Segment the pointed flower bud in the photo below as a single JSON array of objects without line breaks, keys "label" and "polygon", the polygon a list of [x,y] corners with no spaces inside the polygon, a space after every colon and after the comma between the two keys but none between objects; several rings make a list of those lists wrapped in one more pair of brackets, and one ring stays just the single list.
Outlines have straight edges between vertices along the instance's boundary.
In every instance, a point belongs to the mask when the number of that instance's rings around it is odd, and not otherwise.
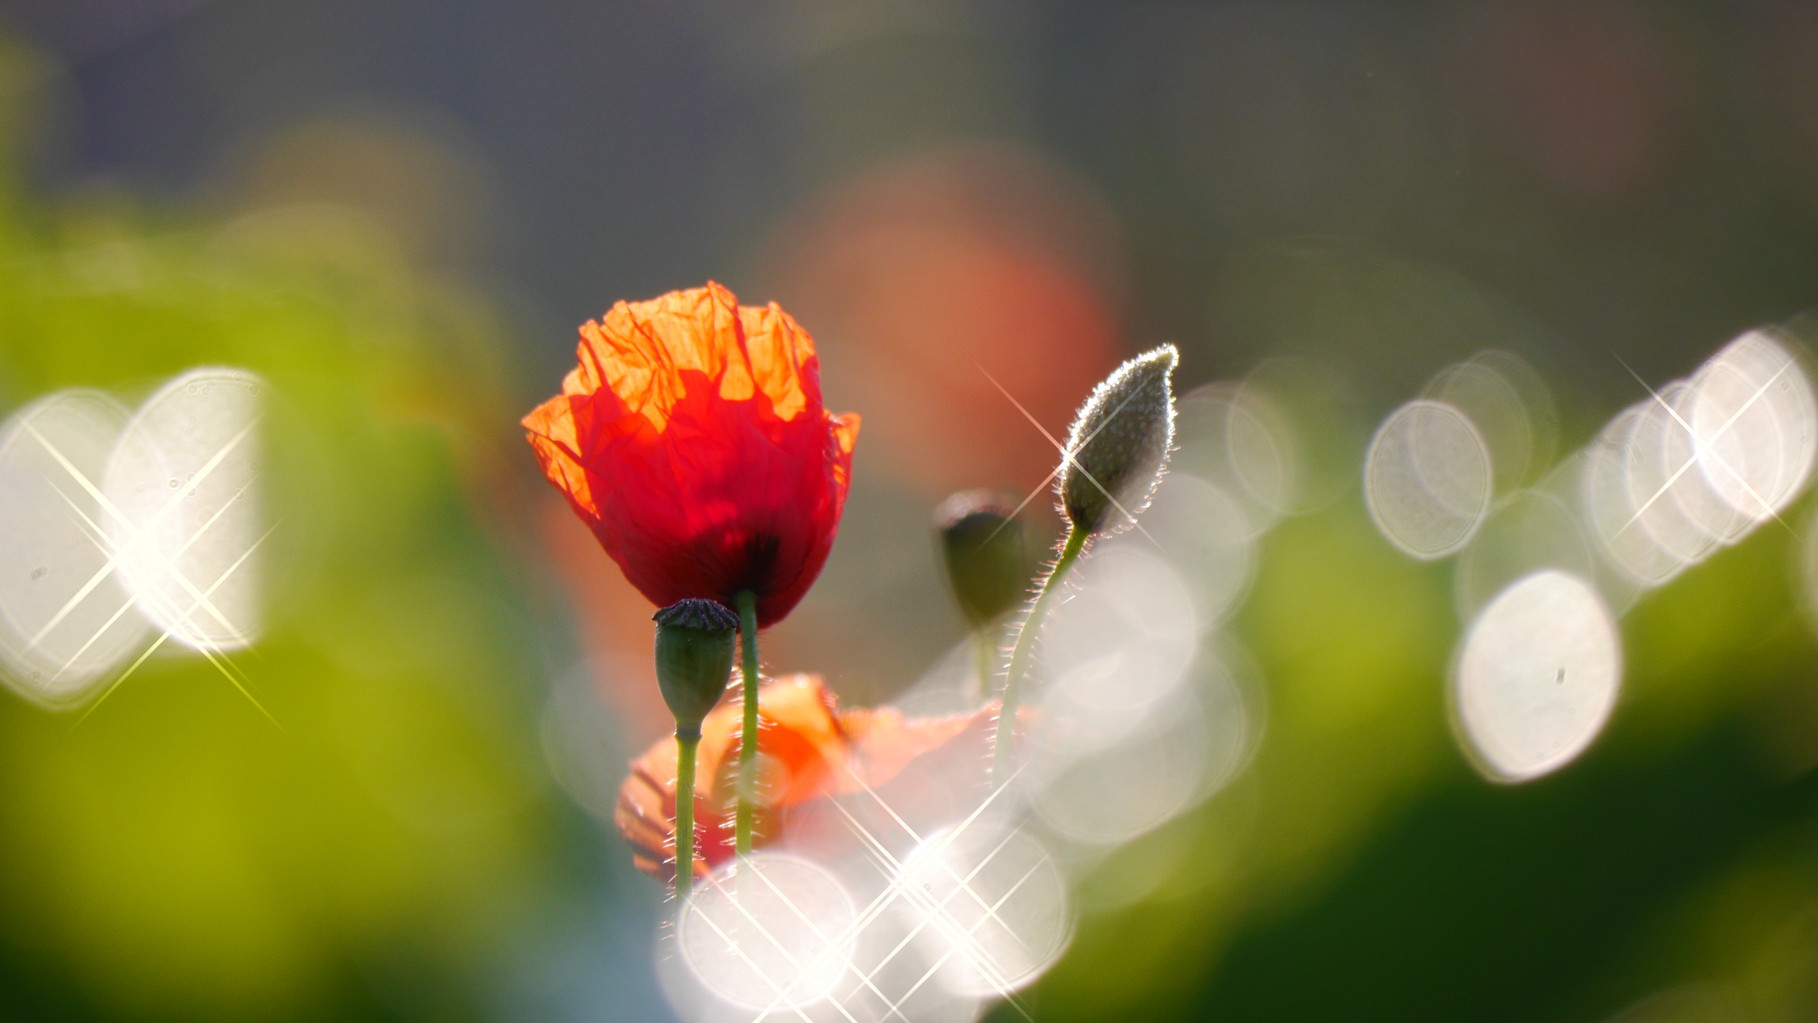
[{"label": "pointed flower bud", "polygon": [[688,597],[658,611],[653,617],[657,624],[655,647],[656,672],[662,696],[676,718],[678,736],[699,734],[700,723],[720,699],[727,686],[734,661],[739,618],[733,611],[712,600]]},{"label": "pointed flower bud", "polygon": [[1170,379],[1179,357],[1173,345],[1164,345],[1125,362],[1095,388],[1072,424],[1057,487],[1062,511],[1074,528],[1092,534],[1114,532],[1126,528],[1149,503],[1167,459],[1173,436],[1174,405]]},{"label": "pointed flower bud", "polygon": [[966,620],[975,629],[995,621],[1021,601],[1029,575],[1024,532],[1021,523],[1013,518],[1014,508],[996,492],[977,490],[957,493],[949,497],[936,512],[935,521],[949,585]]}]

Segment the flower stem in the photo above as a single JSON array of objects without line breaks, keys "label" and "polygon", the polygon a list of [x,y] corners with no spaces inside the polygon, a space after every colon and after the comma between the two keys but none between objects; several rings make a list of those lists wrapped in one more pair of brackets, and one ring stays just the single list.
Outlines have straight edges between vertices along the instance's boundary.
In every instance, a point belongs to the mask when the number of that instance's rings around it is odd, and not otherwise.
[{"label": "flower stem", "polygon": [[976,677],[969,691],[974,704],[981,703],[989,696],[995,673],[999,631],[998,622],[992,622],[975,629],[972,634],[976,660]]},{"label": "flower stem", "polygon": [[758,700],[759,676],[757,645],[756,596],[751,590],[739,592],[736,601],[740,621],[743,715],[735,824],[735,851],[741,858],[752,850],[758,768],[759,704]]},{"label": "flower stem", "polygon": [[701,734],[699,730],[677,727],[676,734],[678,752],[675,815],[675,837],[676,859],[675,889],[679,911],[692,886],[694,870],[695,828],[694,800],[696,769],[696,756]]},{"label": "flower stem", "polygon": [[1068,533],[1056,561],[1043,582],[1031,610],[1022,622],[1007,670],[1001,709],[993,741],[994,745],[992,780],[994,788],[1003,785],[1006,780],[1014,738],[1014,727],[1020,683],[1027,672],[1042,622],[1064,576],[1078,559],[1090,534],[1076,525]]}]

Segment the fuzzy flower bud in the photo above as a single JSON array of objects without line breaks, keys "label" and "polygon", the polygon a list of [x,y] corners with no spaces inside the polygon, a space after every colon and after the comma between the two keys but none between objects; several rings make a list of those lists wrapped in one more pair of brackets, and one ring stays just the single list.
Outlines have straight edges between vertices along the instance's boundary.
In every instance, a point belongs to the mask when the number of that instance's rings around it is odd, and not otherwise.
[{"label": "fuzzy flower bud", "polygon": [[1072,423],[1057,487],[1062,511],[1073,527],[1093,534],[1115,532],[1128,526],[1132,517],[1147,507],[1164,468],[1173,436],[1174,406],[1170,379],[1179,357],[1173,345],[1164,345],[1125,362],[1095,388]]},{"label": "fuzzy flower bud", "polygon": [[1028,578],[1025,536],[1021,523],[1012,518],[1015,510],[1000,495],[990,491],[964,491],[951,496],[936,510],[935,521],[949,585],[965,618],[973,628],[980,628],[998,619],[1018,603],[1024,594]]},{"label": "fuzzy flower bud", "polygon": [[727,686],[734,661],[739,618],[733,611],[712,600],[688,597],[658,611],[653,617],[657,624],[655,647],[656,674],[663,698],[676,718],[678,736],[690,734],[698,737],[700,723],[720,699]]}]

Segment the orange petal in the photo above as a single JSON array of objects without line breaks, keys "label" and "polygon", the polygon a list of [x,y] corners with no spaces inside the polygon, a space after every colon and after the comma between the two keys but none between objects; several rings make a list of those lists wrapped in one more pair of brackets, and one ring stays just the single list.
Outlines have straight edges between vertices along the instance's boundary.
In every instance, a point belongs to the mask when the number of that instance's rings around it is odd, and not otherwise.
[{"label": "orange petal", "polygon": [[773,301],[766,307],[740,307],[739,314],[751,371],[757,386],[771,401],[774,413],[783,420],[792,420],[810,405],[820,406],[816,370],[817,364],[812,337]]},{"label": "orange petal", "polygon": [[[760,692],[761,750],[765,763],[764,790],[771,796],[760,812],[759,845],[786,837],[779,832],[788,809],[823,798],[874,789],[918,773],[929,773],[924,783],[940,787],[975,762],[982,780],[995,704],[973,713],[933,718],[908,718],[892,707],[837,712],[835,700],[818,677],[799,675],[766,682]],[[614,822],[633,849],[638,868],[667,878],[673,853],[676,747],[672,736],[654,744],[635,761],[621,789]],[[703,722],[695,795],[700,839],[695,870],[702,873],[731,855],[728,815],[736,797],[742,706],[735,698],[716,707]]]}]

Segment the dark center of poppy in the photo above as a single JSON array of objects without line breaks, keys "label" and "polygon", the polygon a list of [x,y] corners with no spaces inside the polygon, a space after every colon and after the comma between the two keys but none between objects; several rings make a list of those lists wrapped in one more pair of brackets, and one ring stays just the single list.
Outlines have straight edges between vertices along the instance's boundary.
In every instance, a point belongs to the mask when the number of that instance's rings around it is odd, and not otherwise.
[{"label": "dark center of poppy", "polygon": [[742,568],[735,574],[731,597],[748,590],[761,597],[777,586],[779,581],[775,577],[775,569],[781,545],[781,538],[774,533],[756,532],[744,541],[742,552]]}]

